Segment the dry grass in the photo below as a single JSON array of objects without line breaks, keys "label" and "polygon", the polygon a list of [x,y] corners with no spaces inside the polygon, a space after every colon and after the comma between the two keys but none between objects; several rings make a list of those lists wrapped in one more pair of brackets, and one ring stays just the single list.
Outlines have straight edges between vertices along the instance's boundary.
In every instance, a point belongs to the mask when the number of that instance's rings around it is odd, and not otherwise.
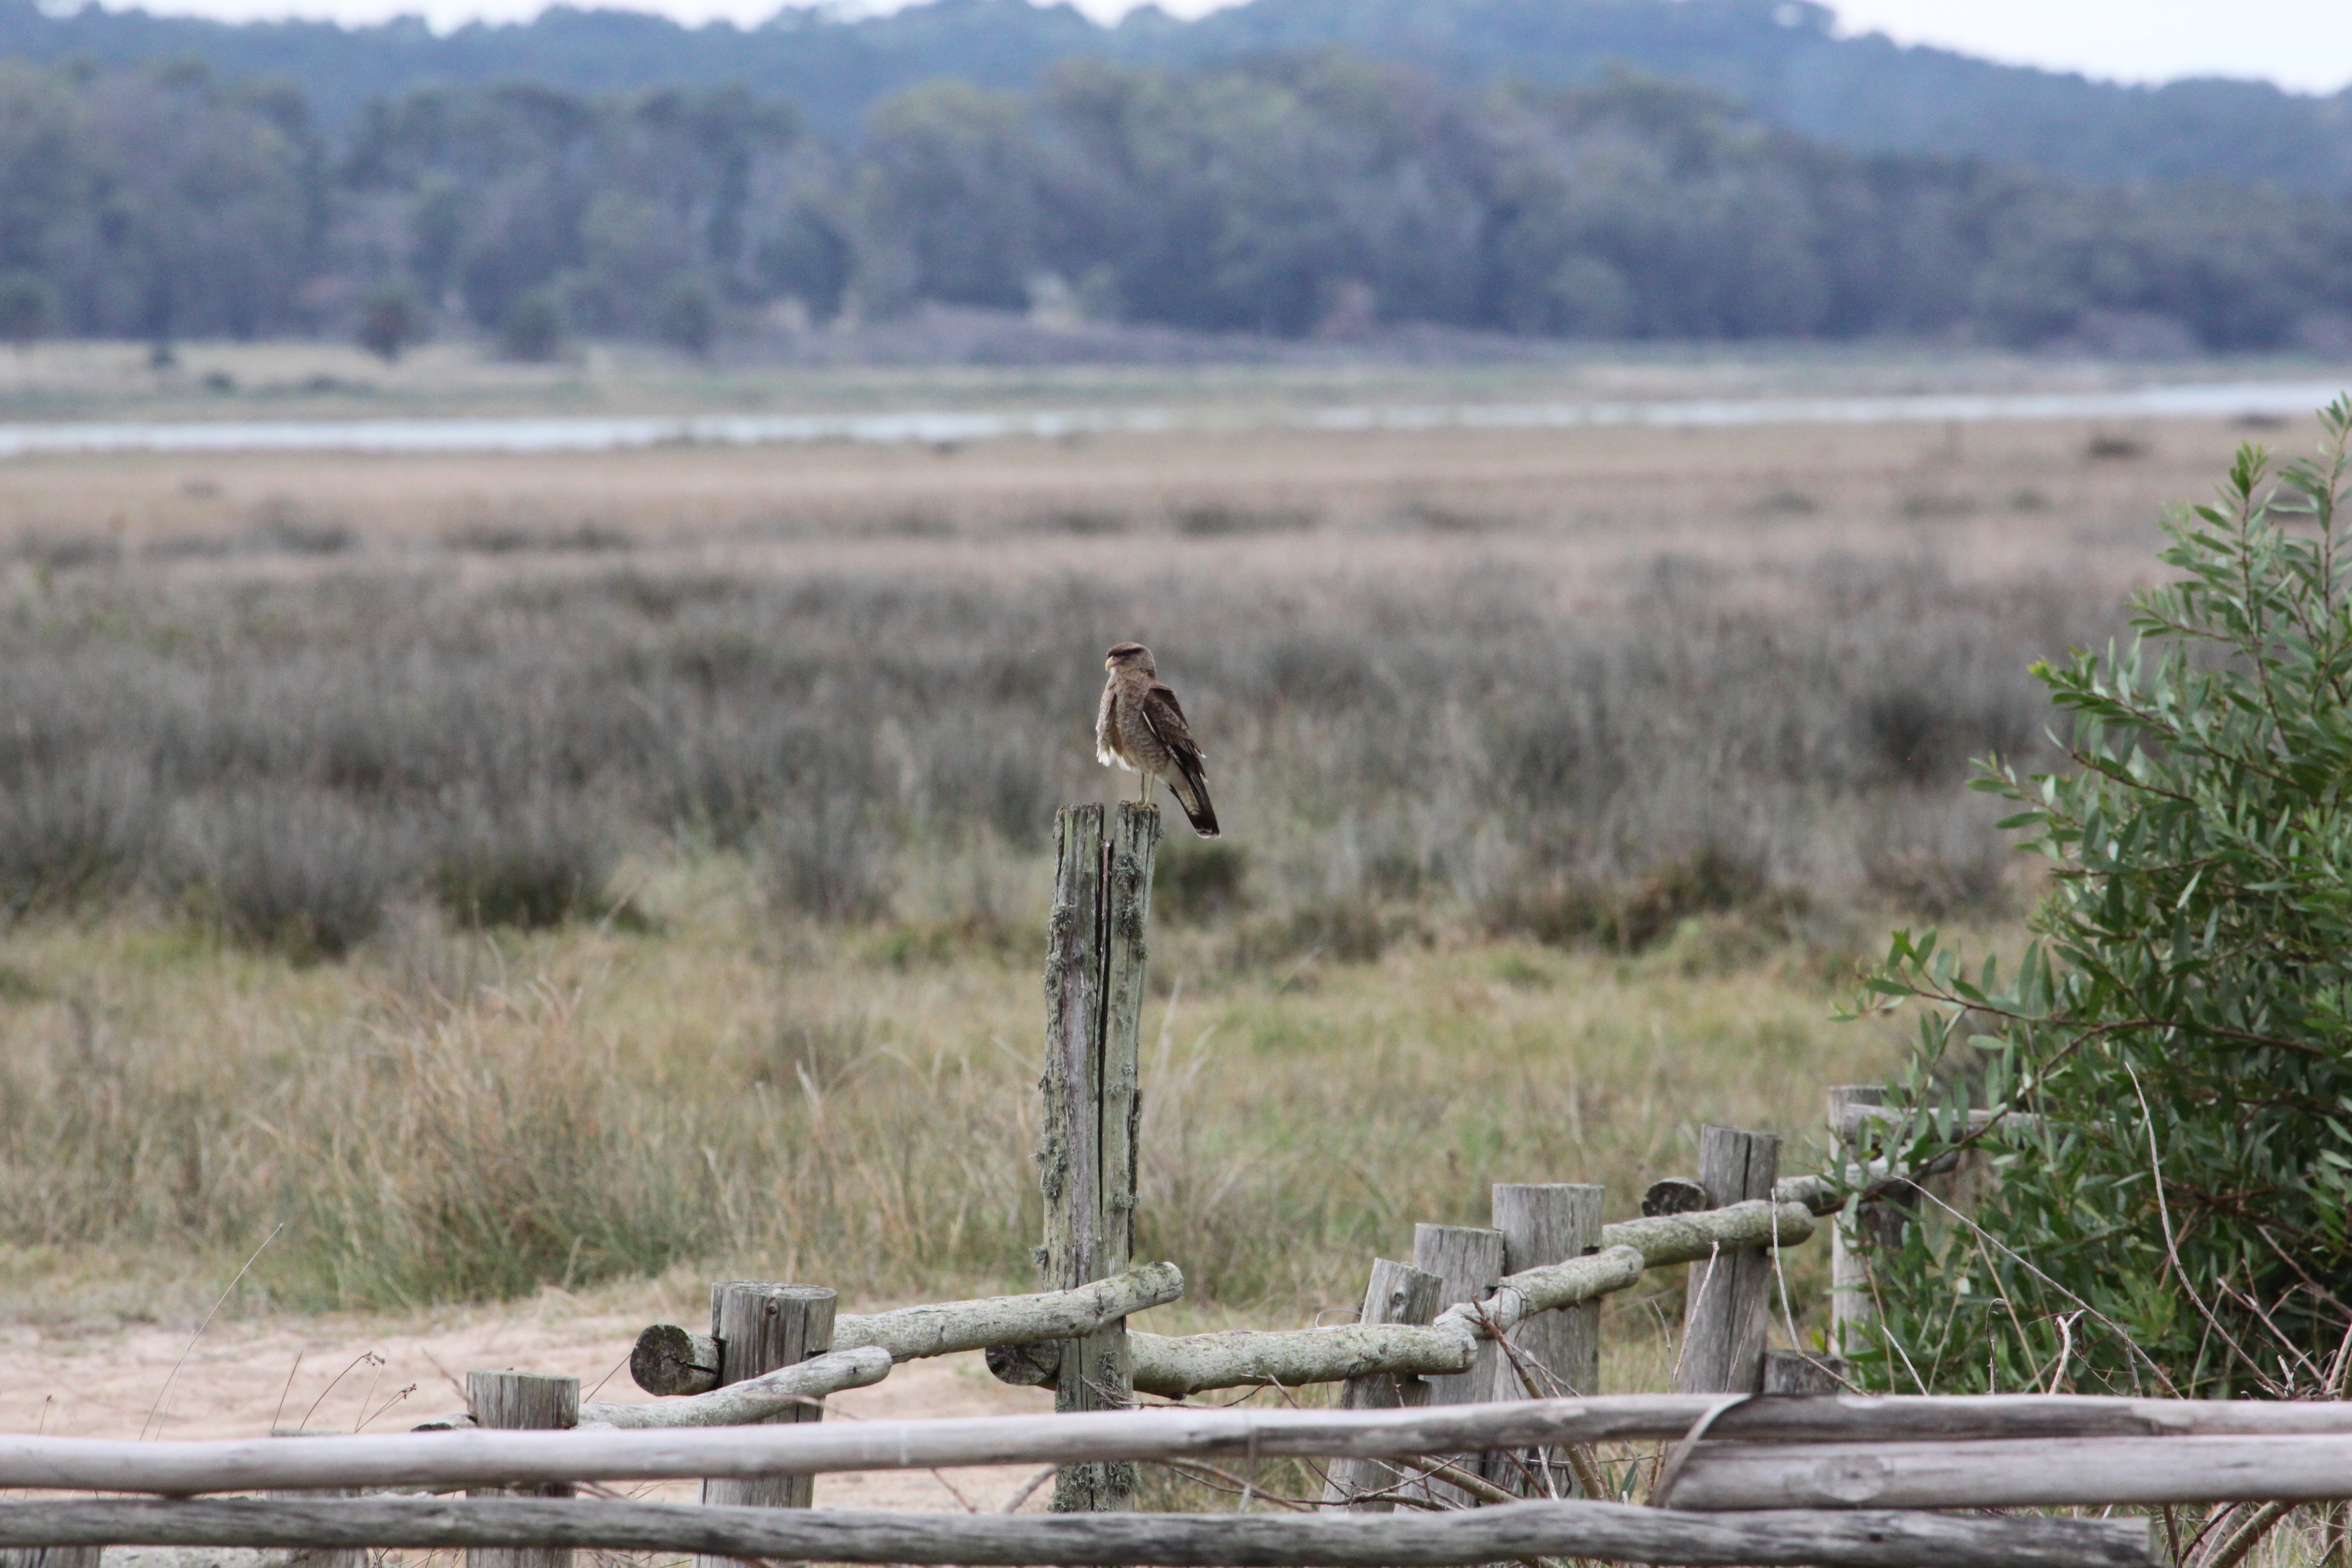
[{"label": "dry grass", "polygon": [[[2200,491],[2239,430],[2178,425],[1678,433],[1178,437],[924,449],[686,450],[551,459],[62,458],[0,467],[0,536],[19,541],[0,603],[0,884],[17,917],[0,950],[0,1225],[25,1311],[225,1274],[281,1221],[252,1299],[315,1306],[507,1296],[546,1283],[724,1267],[835,1282],[865,1300],[1022,1285],[1037,1222],[1030,1168],[1045,833],[1056,801],[1111,795],[1086,737],[1101,647],[1129,634],[1154,642],[1207,740],[1230,835],[1220,854],[1171,843],[1148,1083],[1146,1246],[1187,1266],[1186,1321],[1305,1321],[1353,1300],[1368,1254],[1405,1249],[1414,1220],[1475,1220],[1492,1180],[1602,1180],[1621,1215],[1650,1177],[1685,1168],[1702,1120],[1805,1131],[1826,1086],[1880,1069],[1889,1037],[1826,1020],[1838,973],[1895,919],[2002,920],[2017,907],[1996,835],[1957,787],[1971,751],[2035,748],[2042,716],[2022,664],[2112,627],[2163,499]],[[1614,1387],[1664,1375],[1640,1303],[1617,1311]],[[2094,436],[2130,434],[2135,455],[2092,456]]]},{"label": "dry grass", "polygon": [[[2300,450],[2313,437],[2301,426],[2251,433],[2213,421],[1549,431],[1300,432],[1250,426],[1247,400],[1273,395],[1258,384],[1235,389],[1233,430],[989,441],[952,448],[835,443],[553,456],[141,455],[15,459],[0,467],[0,536],[80,563],[143,553],[298,563],[331,540],[342,554],[396,555],[445,542],[486,571],[538,542],[575,563],[689,546],[710,563],[755,564],[786,543],[804,566],[845,569],[918,560],[1000,576],[1065,569],[1098,574],[1139,539],[1182,563],[1328,562],[1336,542],[1372,553],[1367,566],[1477,550],[1602,571],[1664,552],[1686,552],[1727,565],[1842,548],[1874,555],[1916,546],[1965,559],[1967,575],[2053,568],[2126,542],[2135,570],[2149,521],[2167,502],[2209,490],[2235,441],[2251,434]],[[988,398],[1067,406],[1139,397],[1052,386],[1043,395]],[[1381,401],[1452,389],[1381,385],[1324,390]],[[2131,457],[2092,458],[2094,443],[2121,437],[2140,448]]]},{"label": "dry grass", "polygon": [[[641,895],[667,924],[659,937],[580,927],[539,937],[467,938],[416,921],[340,967],[293,968],[133,918],[20,931],[11,943],[0,1024],[8,1056],[0,1222],[16,1252],[17,1311],[34,1310],[77,1253],[94,1248],[152,1271],[225,1267],[284,1221],[289,1228],[257,1266],[253,1305],[375,1305],[495,1295],[722,1260],[760,1276],[824,1279],[865,1300],[1024,1286],[1039,1217],[1031,1171],[1040,999],[1032,950],[910,955],[890,933],[776,925],[737,868],[711,860],[652,878]],[[1144,1248],[1185,1263],[1194,1321],[1303,1321],[1350,1301],[1370,1255],[1409,1248],[1413,1221],[1474,1222],[1491,1181],[1601,1180],[1622,1215],[1651,1178],[1687,1168],[1701,1121],[1780,1127],[1802,1141],[1825,1084],[1869,1075],[1891,1048],[1884,1031],[1829,1023],[1825,981],[1794,952],[1723,968],[1715,931],[1695,929],[1639,959],[1463,939],[1391,951],[1377,964],[1295,962],[1278,974],[1232,971],[1208,932],[1171,933],[1159,944],[1146,1071]]]}]

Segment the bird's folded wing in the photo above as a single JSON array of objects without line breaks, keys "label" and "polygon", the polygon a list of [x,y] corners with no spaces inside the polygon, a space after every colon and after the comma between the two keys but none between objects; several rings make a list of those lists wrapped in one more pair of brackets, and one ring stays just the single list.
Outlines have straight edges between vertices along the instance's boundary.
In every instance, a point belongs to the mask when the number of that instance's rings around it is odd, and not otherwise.
[{"label": "bird's folded wing", "polygon": [[1147,690],[1141,704],[1141,717],[1150,731],[1171,754],[1199,756],[1199,751],[1189,731],[1189,727],[1174,692],[1165,685],[1155,684]]}]

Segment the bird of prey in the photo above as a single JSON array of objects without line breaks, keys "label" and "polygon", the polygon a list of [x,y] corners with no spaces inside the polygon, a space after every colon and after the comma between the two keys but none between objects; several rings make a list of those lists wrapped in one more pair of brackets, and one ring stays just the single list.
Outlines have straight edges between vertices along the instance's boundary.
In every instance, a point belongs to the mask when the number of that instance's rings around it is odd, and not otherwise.
[{"label": "bird of prey", "polygon": [[1098,710],[1097,729],[1097,758],[1101,764],[1120,766],[1142,775],[1140,802],[1150,803],[1156,783],[1164,775],[1196,833],[1202,837],[1216,837],[1221,830],[1206,786],[1202,757],[1173,690],[1158,680],[1152,654],[1139,643],[1123,642],[1109,648],[1105,662],[1108,676]]}]

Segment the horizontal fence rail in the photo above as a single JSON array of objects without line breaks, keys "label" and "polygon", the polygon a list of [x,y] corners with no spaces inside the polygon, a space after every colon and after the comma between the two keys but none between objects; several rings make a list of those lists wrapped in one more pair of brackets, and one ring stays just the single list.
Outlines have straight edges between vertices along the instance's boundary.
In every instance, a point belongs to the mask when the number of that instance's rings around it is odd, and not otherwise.
[{"label": "horizontal fence rail", "polygon": [[[1801,1243],[1818,1228],[1807,1202],[1757,1200],[1704,1211],[1633,1220],[1601,1227],[1599,1253],[1504,1277],[1485,1300],[1451,1307],[1428,1325],[1352,1325],[1285,1331],[1242,1331],[1169,1338],[1129,1331],[1129,1351],[1137,1390],[1173,1398],[1225,1387],[1272,1384],[1297,1386],[1381,1373],[1424,1376],[1464,1373],[1473,1364],[1479,1339],[1500,1337],[1538,1313],[1600,1298],[1631,1287],[1649,1269],[1695,1262],[1725,1253]],[[1051,1381],[1057,1363],[1047,1353],[1004,1361],[1000,1374],[1024,1384]]]},{"label": "horizontal fence rail", "polygon": [[[834,1326],[831,1347],[835,1353],[874,1348],[887,1352],[888,1363],[1003,1346],[1048,1342],[1091,1333],[1129,1315],[1181,1299],[1185,1288],[1181,1271],[1174,1263],[1160,1262],[1131,1268],[1077,1289],[917,1306],[879,1314],[839,1316]],[[631,1357],[630,1373],[640,1387],[656,1394],[702,1395],[718,1390],[719,1348],[715,1337],[673,1325],[656,1325],[644,1331]],[[603,1415],[616,1425],[656,1425],[652,1420],[624,1421]],[[595,1405],[599,1411],[647,1406]]]},{"label": "horizontal fence rail", "polygon": [[869,1346],[830,1352],[704,1394],[656,1405],[590,1401],[580,1405],[579,1425],[584,1427],[646,1428],[752,1426],[831,1394],[879,1383],[888,1375],[894,1363],[886,1348]]},{"label": "horizontal fence rail", "polygon": [[1549,1555],[1700,1565],[1829,1565],[1832,1568],[2151,1568],[2149,1527],[2143,1521],[1956,1517],[1888,1512],[1697,1514],[1592,1501],[1527,1501],[1467,1511],[1415,1515],[1087,1514],[985,1515],[795,1510],[560,1500],[351,1499],[347,1500],[72,1500],[0,1503],[0,1545],[238,1545],[308,1548],[572,1547],[778,1561],[979,1564],[1363,1565],[1458,1564]]},{"label": "horizontal fence rail", "polygon": [[1700,1443],[1693,1448],[1663,1502],[1697,1510],[1864,1507],[1911,1509],[2329,1501],[2352,1498],[2352,1435],[2039,1439],[1892,1444],[1874,1447]]},{"label": "horizontal fence rail", "polygon": [[[187,1495],[270,1489],[443,1487],[760,1476],[982,1466],[1255,1457],[1388,1458],[1609,1441],[1674,1441],[1713,1414],[1706,1433],[1737,1457],[1765,1442],[1824,1444],[1819,1450],[1756,1447],[1754,1463],[1799,1456],[1795,1468],[1817,1467],[1836,1456],[1940,1454],[1974,1441],[1979,1448],[2020,1453],[2065,1446],[2048,1441],[2064,1436],[2085,1457],[2128,1450],[2147,1476],[2196,1468],[2159,1466],[2137,1457],[2199,1453],[2198,1445],[2261,1438],[2263,1449],[2335,1463],[2332,1497],[2352,1496],[2352,1403],[2160,1402],[2078,1396],[1767,1397],[1728,1403],[1724,1395],[1624,1395],[1377,1410],[1173,1408],[1073,1415],[626,1431],[463,1431],[175,1442],[0,1436],[0,1488]],[[2182,1473],[2173,1499],[2141,1494],[2155,1482],[2117,1477],[2094,1500],[2213,1500],[2210,1477]],[[1735,1507],[1720,1489],[1702,1492],[1717,1441],[1698,1443],[1682,1468],[1693,1498]],[[1826,1496],[1803,1507],[1852,1506],[1863,1498]],[[2003,1498],[1920,1506],[2009,1506]]]}]

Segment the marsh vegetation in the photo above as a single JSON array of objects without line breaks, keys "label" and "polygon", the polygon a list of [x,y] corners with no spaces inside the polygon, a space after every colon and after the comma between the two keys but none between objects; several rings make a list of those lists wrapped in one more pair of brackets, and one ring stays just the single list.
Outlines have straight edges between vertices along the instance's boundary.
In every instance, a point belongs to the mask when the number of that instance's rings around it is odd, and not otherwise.
[{"label": "marsh vegetation", "polygon": [[2089,427],[1508,436],[1177,437],[925,451],[670,452],[556,460],[61,459],[17,464],[0,490],[16,537],[0,616],[0,889],[11,923],[0,961],[0,1233],[31,1279],[173,1279],[241,1256],[284,1221],[253,1278],[269,1300],[343,1306],[488,1297],[727,1259],[880,1294],[1020,1285],[1035,1225],[1029,1160],[1035,962],[1055,804],[1117,792],[1087,743],[1101,647],[1140,635],[1183,691],[1234,826],[1217,846],[1171,843],[1158,900],[1146,1246],[1193,1273],[1199,1311],[1313,1312],[1346,1300],[1368,1251],[1401,1247],[1413,1219],[1469,1218],[1489,1180],[1601,1179],[1621,1213],[1708,1119],[1806,1131],[1824,1085],[1876,1070],[1892,1037],[1825,1021],[1833,993],[1890,922],[1940,919],[2005,932],[2025,889],[1990,820],[1959,787],[1971,754],[2046,755],[2029,658],[2109,636],[2160,495],[2234,433],[2184,424],[2134,430],[2131,458],[2095,456]]}]

